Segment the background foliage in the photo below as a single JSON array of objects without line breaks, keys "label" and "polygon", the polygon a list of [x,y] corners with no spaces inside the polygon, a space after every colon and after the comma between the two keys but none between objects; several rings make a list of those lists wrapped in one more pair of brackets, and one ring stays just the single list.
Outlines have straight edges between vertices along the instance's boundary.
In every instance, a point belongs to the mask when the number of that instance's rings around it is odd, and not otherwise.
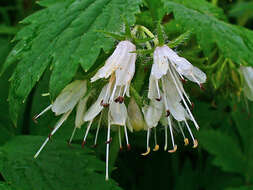
[{"label": "background foliage", "polygon": [[[37,4],[32,0],[2,0],[0,4],[0,64],[2,68],[0,83],[0,189],[6,190],[55,189],[122,189],[133,190],[137,189],[210,190],[253,190],[253,116],[253,104],[244,100],[242,90],[242,81],[238,69],[241,64],[253,66],[253,2],[245,0],[230,1],[222,0],[144,0],[42,0]],[[123,31],[123,16],[131,26],[133,23],[144,25],[156,33],[156,22],[161,21],[167,41],[175,39],[188,30],[187,34],[174,48],[181,54],[208,74],[208,81],[205,87],[207,91],[201,92],[196,86],[186,85],[187,89],[195,103],[194,114],[201,128],[198,136],[200,147],[194,150],[181,146],[174,155],[163,151],[155,152],[144,158],[139,154],[145,150],[145,132],[139,132],[130,135],[132,151],[117,152],[118,143],[115,139],[112,146],[115,150],[111,157],[112,179],[108,183],[104,179],[104,146],[105,128],[99,140],[99,145],[96,149],[91,148],[93,136],[89,136],[90,140],[86,148],[82,150],[80,144],[84,131],[85,125],[78,133],[72,146],[66,145],[73,128],[74,112],[37,160],[33,160],[33,155],[47,136],[57,119],[53,114],[49,113],[41,118],[36,125],[30,119],[49,104],[70,81],[81,78],[89,78],[96,69],[109,55],[115,44],[115,40],[95,31],[101,29],[119,34]],[[140,95],[145,96],[147,89],[147,75],[141,71],[150,69],[149,61],[140,56],[137,65],[137,71],[133,84]],[[159,145],[163,145],[163,133],[159,131]],[[50,98],[40,96],[50,91]],[[179,140],[181,135],[176,135]]]}]

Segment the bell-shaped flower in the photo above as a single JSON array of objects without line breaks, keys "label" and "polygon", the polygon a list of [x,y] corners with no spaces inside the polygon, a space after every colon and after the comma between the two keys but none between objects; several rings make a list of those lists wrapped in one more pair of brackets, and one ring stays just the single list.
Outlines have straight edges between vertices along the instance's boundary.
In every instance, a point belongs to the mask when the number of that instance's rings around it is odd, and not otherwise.
[{"label": "bell-shaped flower", "polygon": [[[167,123],[169,127],[170,133],[173,149],[169,150],[169,152],[174,152],[177,150],[177,146],[174,141],[174,137],[173,133],[174,129],[172,126],[172,119],[176,120],[180,125],[180,130],[182,133],[184,138],[185,144],[188,144],[188,140],[185,136],[183,131],[181,130],[182,128],[181,122],[183,122],[187,129],[190,134],[193,141],[193,148],[197,147],[198,143],[196,139],[195,139],[187,122],[187,120],[192,120],[196,128],[199,129],[199,127],[196,121],[191,112],[190,105],[193,109],[193,104],[190,100],[183,87],[184,77],[188,78],[187,79],[197,83],[202,89],[202,85],[206,80],[206,75],[200,70],[185,59],[179,56],[171,49],[165,45],[155,49],[153,58],[154,62],[152,66],[150,78],[149,83],[149,87],[148,98],[152,100],[162,101],[166,111]],[[167,140],[166,138],[165,149],[167,149]]]},{"label": "bell-shaped flower", "polygon": [[76,128],[80,128],[81,124],[82,126],[82,121],[80,121],[80,115],[83,115],[86,105],[87,100],[84,96],[87,91],[87,85],[85,80],[76,80],[65,87],[61,92],[54,102],[45,109],[39,114],[34,117],[33,119],[36,123],[39,117],[51,109],[55,114],[56,116],[61,115],[63,116],[59,119],[53,130],[43,144],[34,157],[36,158],[44,147],[54,134],[62,125],[67,119],[70,114],[76,105],[78,104],[75,127],[72,135],[71,140]]},{"label": "bell-shaped flower", "polygon": [[136,46],[132,43],[131,42],[126,40],[127,41],[121,41],[117,46],[113,53],[106,61],[104,66],[98,70],[98,72],[91,78],[91,82],[93,82],[101,78],[108,78],[110,75],[110,80],[107,91],[106,92],[103,99],[102,98],[102,103],[104,106],[108,106],[112,101],[115,101],[121,103],[124,101],[124,97],[125,95],[129,96],[129,88],[130,84],[135,72],[136,53],[132,53],[136,50]]},{"label": "bell-shaped flower", "polygon": [[240,70],[244,78],[244,93],[247,98],[252,101],[253,101],[253,69],[252,67],[248,67],[242,66],[241,65]]}]

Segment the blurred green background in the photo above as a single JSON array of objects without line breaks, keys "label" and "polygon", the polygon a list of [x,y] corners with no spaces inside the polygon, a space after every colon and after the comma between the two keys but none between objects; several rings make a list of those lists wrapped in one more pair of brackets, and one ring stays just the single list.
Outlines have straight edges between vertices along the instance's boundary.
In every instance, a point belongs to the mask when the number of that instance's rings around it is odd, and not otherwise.
[{"label": "blurred green background", "polygon": [[[111,186],[104,185],[103,173],[97,165],[104,167],[103,162],[96,162],[94,158],[86,157],[91,151],[94,155],[94,150],[88,150],[83,156],[77,148],[70,149],[67,145],[57,144],[57,140],[66,142],[70,135],[73,128],[73,117],[68,120],[56,136],[54,141],[50,144],[40,162],[34,162],[32,156],[41,144],[42,140],[49,132],[56,120],[52,114],[48,114],[36,125],[32,122],[31,118],[50,103],[49,99],[40,95],[47,92],[49,73],[45,73],[42,79],[32,92],[23,108],[17,128],[13,126],[8,113],[8,93],[9,79],[14,66],[6,71],[0,79],[0,189],[70,189],[116,189],[120,188],[130,190],[148,189],[199,190],[253,190],[253,106],[251,102],[247,102],[234,96],[226,97],[220,96],[203,98],[206,92],[201,94],[201,98],[192,98],[196,106],[194,113],[201,128],[200,132],[196,134],[199,140],[200,147],[196,149],[180,146],[179,150],[172,155],[162,151],[153,153],[146,157],[142,157],[140,153],[145,151],[145,134],[141,132],[130,135],[133,149],[129,152],[119,152],[115,167],[112,173],[112,177],[116,182]],[[21,26],[19,21],[39,9],[34,0],[0,0],[0,65],[2,65],[13,45],[11,41]],[[213,1],[224,10],[230,23],[253,29],[253,1],[240,0],[236,1],[225,0]],[[104,161],[104,145],[100,145],[95,152],[97,157]],[[85,159],[94,159],[88,164],[93,169],[86,169]],[[159,145],[163,145],[163,133],[159,133]],[[18,138],[17,135],[27,135],[33,139]],[[77,137],[82,138],[83,131],[78,133]],[[177,141],[181,140],[178,134]],[[27,147],[32,146],[32,150]]]}]

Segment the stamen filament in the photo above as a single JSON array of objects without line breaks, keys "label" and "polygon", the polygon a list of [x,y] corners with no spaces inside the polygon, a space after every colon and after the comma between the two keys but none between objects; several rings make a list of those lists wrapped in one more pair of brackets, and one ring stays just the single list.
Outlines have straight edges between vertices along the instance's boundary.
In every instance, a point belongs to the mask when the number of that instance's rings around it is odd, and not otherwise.
[{"label": "stamen filament", "polygon": [[122,150],[122,145],[121,132],[121,127],[118,127],[118,131],[119,141],[120,150]]},{"label": "stamen filament", "polygon": [[170,74],[172,77],[173,81],[180,96],[189,114],[197,130],[199,129],[199,127],[192,114],[183,96],[178,86],[174,76],[171,70],[170,66],[169,65],[168,69],[170,73]]},{"label": "stamen filament", "polygon": [[74,127],[72,134],[69,141],[69,143],[70,145],[75,134],[76,130],[77,127]]},{"label": "stamen filament", "polygon": [[149,127],[147,130],[147,143],[146,141],[147,145],[147,151],[146,152],[141,154],[141,155],[145,156],[149,154],[150,152],[149,142],[151,130]]},{"label": "stamen filament", "polygon": [[127,130],[126,125],[124,125],[124,129],[126,141],[128,150],[130,150],[130,144],[129,144]]},{"label": "stamen filament", "polygon": [[174,140],[173,130],[171,121],[170,117],[166,117],[168,118],[168,122],[170,131],[171,139],[173,147],[173,149],[168,151],[170,152],[171,153],[172,153],[176,151],[177,149],[177,145],[175,145]]},{"label": "stamen filament", "polygon": [[94,146],[98,145],[97,144],[98,133],[99,133],[101,123],[103,111],[102,112],[100,115],[97,128],[94,142]]},{"label": "stamen filament", "polygon": [[198,146],[198,142],[194,137],[188,124],[186,120],[184,120],[185,123],[189,132],[191,137],[193,141],[193,145],[194,143],[193,148],[196,148]]},{"label": "stamen filament", "polygon": [[157,144],[157,140],[156,127],[154,129],[154,134],[155,146],[153,150],[154,151],[158,151],[159,149],[159,145]]},{"label": "stamen filament", "polygon": [[168,131],[167,133],[168,129],[168,126],[165,126],[165,142],[164,151],[168,150],[167,149],[168,143],[168,133],[167,135]]},{"label": "stamen filament", "polygon": [[178,122],[178,125],[182,135],[183,135],[185,145],[186,147],[189,143],[188,137],[187,139],[184,133],[183,129],[180,122]]},{"label": "stamen filament", "polygon": [[86,141],[87,136],[89,132],[91,125],[93,121],[94,120],[91,120],[88,125],[86,131],[83,141],[83,145],[82,143],[83,147]]},{"label": "stamen filament", "polygon": [[52,104],[50,105],[43,110],[42,112],[37,115],[33,117],[33,121],[36,123],[37,123],[36,119],[37,119],[46,112],[52,108]]},{"label": "stamen filament", "polygon": [[37,158],[40,153],[50,139],[54,134],[62,125],[68,117],[72,111],[71,109],[70,111],[69,111],[63,115],[56,125],[52,132],[50,134],[48,138],[47,136],[47,138],[40,148],[35,155],[34,158]]},{"label": "stamen filament", "polygon": [[[109,180],[109,147],[110,143],[107,143],[106,146],[106,180]],[[107,138],[107,142],[111,141],[110,140],[110,129],[111,125],[110,127],[110,122],[108,119],[108,123]]]}]

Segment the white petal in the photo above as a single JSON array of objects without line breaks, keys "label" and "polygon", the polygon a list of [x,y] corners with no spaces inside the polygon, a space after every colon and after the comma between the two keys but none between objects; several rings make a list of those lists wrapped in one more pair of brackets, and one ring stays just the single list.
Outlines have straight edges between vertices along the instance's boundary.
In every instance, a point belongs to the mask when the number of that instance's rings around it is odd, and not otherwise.
[{"label": "white petal", "polygon": [[94,77],[91,78],[91,82],[93,82],[101,78],[107,78],[115,71],[119,68],[120,64],[125,63],[126,57],[129,56],[129,52],[135,51],[136,49],[134,44],[133,44],[129,41],[121,41],[117,46],[113,53],[106,61],[105,65],[96,73]]},{"label": "white petal", "polygon": [[251,67],[247,67],[241,66],[240,69],[244,77],[245,82],[244,85],[244,92],[246,96],[249,100],[253,101],[253,68]]},{"label": "white petal", "polygon": [[159,98],[159,96],[156,85],[158,79],[157,79],[152,75],[150,75],[149,82],[148,98],[150,99],[154,99]]},{"label": "white petal", "polygon": [[70,110],[74,108],[74,107],[80,99],[81,98],[83,97],[87,90],[86,81],[76,80],[65,87],[60,94],[56,99],[52,106],[52,111],[55,112],[56,115],[59,115],[65,113]]},{"label": "white petal", "polygon": [[200,83],[204,83],[206,82],[206,78],[207,78],[205,73],[198,68],[197,67],[193,67],[192,70],[192,75],[184,75],[185,77],[191,81],[196,82],[196,80]]},{"label": "white petal", "polygon": [[[169,73],[163,78],[161,79],[164,81],[163,86],[164,92],[166,96],[166,98],[170,100],[170,102],[178,102],[182,99],[181,98],[174,83],[172,78],[170,74]],[[180,82],[179,86],[182,87],[182,85]]]},{"label": "white petal", "polygon": [[163,53],[163,49],[164,45],[163,47],[157,47],[154,52],[153,59],[154,63],[153,63],[151,71],[151,75],[153,75],[156,79],[160,79],[161,77],[167,73],[168,67],[168,61],[166,56],[167,55]]},{"label": "white petal", "polygon": [[91,106],[85,114],[83,119],[84,121],[84,122],[93,120],[102,110],[103,108],[103,106],[101,106],[101,102],[103,99],[105,95],[108,85],[108,84],[104,86],[98,98],[95,103]]},{"label": "white petal", "polygon": [[151,100],[149,106],[144,106],[142,109],[146,123],[149,128],[156,127],[159,121],[162,116],[163,110],[163,103],[161,99],[161,101]]},{"label": "white petal", "polygon": [[109,107],[110,117],[110,123],[113,125],[119,125],[124,126],[126,124],[127,116],[127,111],[126,107],[124,103],[118,103],[112,102]]},{"label": "white petal", "polygon": [[84,97],[86,98],[82,98],[79,102],[77,106],[76,114],[75,123],[75,127],[80,128],[84,122],[83,120],[84,114],[86,110],[86,106],[88,98],[89,97]]}]

